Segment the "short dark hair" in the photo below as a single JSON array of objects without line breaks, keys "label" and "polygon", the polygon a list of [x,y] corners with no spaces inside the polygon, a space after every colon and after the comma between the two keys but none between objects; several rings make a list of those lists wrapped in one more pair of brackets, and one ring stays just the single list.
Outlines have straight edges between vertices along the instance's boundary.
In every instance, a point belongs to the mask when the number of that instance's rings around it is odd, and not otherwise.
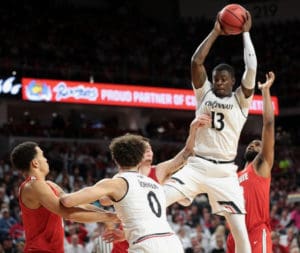
[{"label": "short dark hair", "polygon": [[146,144],[143,136],[131,134],[125,134],[125,135],[118,137],[114,138],[111,142],[109,146],[110,151],[112,157],[119,166],[124,167],[131,167],[136,166],[142,161],[146,148]]},{"label": "short dark hair", "polygon": [[225,63],[220,63],[222,64],[218,64],[215,68],[214,66],[213,72],[218,71],[224,71],[222,70],[228,71],[233,78],[235,77],[235,72],[234,68],[230,65]]},{"label": "short dark hair", "polygon": [[128,132],[129,133],[127,133],[123,135],[135,136],[139,138],[140,138],[146,142],[150,144],[150,139],[141,135],[137,134],[133,134]]},{"label": "short dark hair", "polygon": [[15,169],[18,169],[24,172],[29,171],[30,167],[30,162],[34,159],[37,154],[36,146],[38,148],[38,144],[34,142],[28,141],[22,143],[18,145],[11,151],[10,158],[12,165]]}]

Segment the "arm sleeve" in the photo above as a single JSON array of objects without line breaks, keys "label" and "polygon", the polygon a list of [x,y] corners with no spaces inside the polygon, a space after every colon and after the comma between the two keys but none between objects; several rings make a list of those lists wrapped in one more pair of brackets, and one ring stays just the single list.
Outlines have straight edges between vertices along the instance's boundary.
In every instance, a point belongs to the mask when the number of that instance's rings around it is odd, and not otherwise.
[{"label": "arm sleeve", "polygon": [[256,72],[257,68],[257,60],[255,50],[250,37],[250,33],[249,32],[245,32],[243,33],[244,53],[245,71],[242,78],[242,83],[245,88],[250,89],[254,89],[255,85]]}]

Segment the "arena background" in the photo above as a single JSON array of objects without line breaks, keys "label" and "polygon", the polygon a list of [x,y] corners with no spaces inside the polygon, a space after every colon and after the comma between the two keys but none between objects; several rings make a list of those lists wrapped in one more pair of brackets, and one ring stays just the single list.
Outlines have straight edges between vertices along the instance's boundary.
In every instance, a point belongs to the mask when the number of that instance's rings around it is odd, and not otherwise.
[{"label": "arena background", "polygon": [[[151,138],[155,153],[155,163],[170,158],[183,146],[189,124],[194,116],[194,110],[181,110],[139,107],[114,106],[79,103],[54,103],[42,101],[24,101],[22,95],[22,78],[43,79],[92,83],[118,84],[127,86],[138,86],[161,87],[179,89],[191,89],[190,78],[190,59],[195,49],[212,28],[216,14],[223,6],[234,1],[212,0],[208,1],[194,0],[131,0],[90,1],[76,0],[20,1],[14,0],[1,2],[0,17],[1,26],[0,33],[0,153],[3,163],[8,163],[8,154],[12,146],[23,140],[37,140],[50,150],[56,145],[70,145],[76,147],[82,145],[92,145],[95,149],[99,148],[107,160],[107,144],[111,138],[127,132],[139,133]],[[300,163],[299,134],[298,121],[300,112],[299,101],[300,93],[299,72],[299,4],[297,0],[267,0],[247,1],[235,1],[243,5],[253,14],[253,25],[251,36],[257,53],[258,63],[258,80],[264,80],[265,71],[274,70],[276,74],[276,82],[271,90],[273,96],[278,97],[279,113],[276,117],[276,160],[274,168],[274,179],[278,184],[294,175],[291,183],[284,196],[291,192],[299,191],[300,176]],[[209,73],[213,66],[221,61],[227,61],[235,67],[238,81],[244,69],[242,47],[242,36],[219,37],[206,61]],[[241,166],[243,149],[249,140],[259,135],[261,130],[261,115],[250,114],[241,136],[239,152],[236,161]],[[61,170],[61,161],[54,160],[50,161],[56,171]],[[258,88],[255,93],[260,94]]]},{"label": "arena background", "polygon": [[[1,33],[0,70],[2,81],[15,74],[17,84],[24,77],[93,82],[180,88],[190,89],[190,57],[198,44],[212,27],[216,12],[231,1],[214,0],[206,2],[197,0],[177,1],[86,1],[75,0],[71,1],[14,1],[4,2],[1,9],[2,25]],[[253,16],[253,28],[251,33],[258,57],[258,80],[262,80],[266,70],[274,70],[277,75],[276,83],[272,89],[272,94],[278,97],[280,110],[276,125],[293,136],[292,140],[298,144],[299,132],[294,123],[299,113],[299,81],[296,77],[299,69],[299,50],[296,45],[299,35],[295,30],[299,22],[299,16],[295,7],[299,3],[295,0],[277,1],[237,1],[250,10]],[[30,103],[22,101],[21,96],[10,96],[2,90],[0,107],[1,125],[9,122],[20,123],[26,111],[36,121],[43,126],[51,126],[52,113],[59,113],[66,120],[70,111],[74,109],[91,124],[101,123],[109,128],[146,132],[147,125],[173,124],[175,128],[182,128],[186,130],[193,115],[193,111],[165,110],[139,108],[66,104]],[[209,69],[220,61],[229,61],[236,67],[239,78],[243,69],[241,36],[230,36],[230,38],[220,38],[208,58],[207,64]],[[241,139],[248,139],[247,135],[259,134],[260,116],[250,116]],[[1,151],[2,155],[8,148],[4,140]],[[182,140],[186,136],[183,132]]]}]

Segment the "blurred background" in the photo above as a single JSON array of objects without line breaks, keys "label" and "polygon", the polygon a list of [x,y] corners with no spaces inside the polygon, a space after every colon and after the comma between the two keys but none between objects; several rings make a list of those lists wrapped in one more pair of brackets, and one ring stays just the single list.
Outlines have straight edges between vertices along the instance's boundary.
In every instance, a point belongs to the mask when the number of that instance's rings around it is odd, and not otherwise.
[{"label": "blurred background", "polygon": [[[102,178],[111,176],[117,171],[109,155],[107,146],[111,138],[129,132],[141,134],[151,139],[155,155],[154,164],[170,158],[183,147],[194,112],[193,107],[183,108],[170,104],[166,107],[149,104],[126,104],[126,89],[153,91],[157,88],[167,88],[164,93],[174,89],[178,95],[192,89],[190,75],[190,59],[195,49],[213,27],[217,12],[232,1],[212,0],[208,1],[196,0],[87,0],[36,0],[28,1],[12,0],[1,2],[0,15],[0,196],[1,211],[8,209],[9,214],[22,229],[17,200],[17,188],[22,178],[18,171],[12,171],[9,159],[9,152],[14,145],[25,140],[33,140],[39,142],[49,160],[51,171],[49,179],[56,181],[67,191],[73,191],[96,182]],[[272,70],[276,73],[276,81],[271,90],[273,96],[278,99],[279,112],[276,118],[276,154],[273,174],[271,198],[272,222],[273,229],[279,233],[282,243],[291,248],[300,246],[299,226],[291,225],[287,219],[299,206],[300,167],[299,128],[297,122],[300,113],[299,52],[299,4],[297,0],[245,0],[233,2],[242,5],[251,12],[253,21],[251,35],[258,59],[258,70],[257,81],[264,81],[266,72]],[[216,242],[214,234],[220,226],[224,225],[224,220],[212,215],[205,196],[200,196],[191,207],[185,208],[175,205],[169,209],[170,220],[186,244],[186,252],[211,252]],[[205,64],[209,73],[217,63],[227,62],[234,66],[239,81],[244,70],[242,36],[220,36],[208,56]],[[66,224],[66,246],[79,235],[83,250],[105,252],[99,245],[100,224],[88,228],[84,225]],[[239,150],[236,162],[241,166],[243,162],[242,156],[246,144],[255,137],[260,137],[261,127],[261,115],[254,112],[249,117],[241,136]],[[10,231],[10,227],[2,230],[1,224],[1,246],[18,248],[22,253],[23,233],[18,237]],[[111,103],[91,99],[103,85],[118,90],[125,89],[125,93],[111,93]],[[57,86],[61,83],[65,85],[58,93]],[[59,99],[53,95],[60,93],[63,98]],[[254,94],[260,95],[258,88]]]}]

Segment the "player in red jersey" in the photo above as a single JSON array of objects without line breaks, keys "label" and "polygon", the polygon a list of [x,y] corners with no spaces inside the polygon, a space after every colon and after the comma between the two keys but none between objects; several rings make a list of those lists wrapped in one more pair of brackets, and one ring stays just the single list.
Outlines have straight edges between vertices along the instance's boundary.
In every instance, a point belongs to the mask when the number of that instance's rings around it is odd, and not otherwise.
[{"label": "player in red jersey", "polygon": [[[207,115],[203,114],[193,120],[190,125],[189,134],[186,141],[184,148],[174,157],[166,161],[160,163],[156,165],[152,165],[153,159],[153,153],[152,148],[148,139],[144,138],[147,143],[147,147],[142,164],[139,168],[139,172],[144,175],[146,175],[162,185],[172,174],[183,166],[189,156],[193,154],[194,141],[197,128],[210,124],[210,119]],[[121,227],[119,229],[107,230],[103,235],[103,239],[109,242],[113,241],[113,248],[111,253],[127,253],[129,247],[128,243],[124,238],[124,234]]]},{"label": "player in red jersey", "polygon": [[[270,218],[269,213],[270,197],[271,170],[273,166],[274,158],[274,145],[275,141],[274,136],[274,114],[270,92],[270,88],[274,82],[275,76],[273,72],[266,73],[266,82],[262,84],[260,82],[258,85],[263,97],[263,117],[262,140],[253,140],[246,149],[245,155],[246,164],[244,169],[238,173],[239,181],[244,190],[244,196],[246,204],[246,224],[252,251],[252,253],[272,253],[272,248],[271,231],[269,222]],[[235,251],[234,239],[230,233],[227,240],[227,253],[234,253]]]},{"label": "player in red jersey", "polygon": [[11,161],[14,167],[22,171],[26,178],[19,188],[19,202],[22,213],[22,219],[24,227],[26,239],[24,253],[64,253],[64,237],[63,218],[79,222],[93,222],[97,221],[106,222],[119,222],[116,214],[110,213],[91,205],[87,205],[79,207],[70,208],[66,208],[60,204],[59,197],[65,193],[59,186],[52,182],[45,179],[49,171],[49,166],[47,160],[38,144],[34,142],[25,142],[16,146],[11,153]]}]

